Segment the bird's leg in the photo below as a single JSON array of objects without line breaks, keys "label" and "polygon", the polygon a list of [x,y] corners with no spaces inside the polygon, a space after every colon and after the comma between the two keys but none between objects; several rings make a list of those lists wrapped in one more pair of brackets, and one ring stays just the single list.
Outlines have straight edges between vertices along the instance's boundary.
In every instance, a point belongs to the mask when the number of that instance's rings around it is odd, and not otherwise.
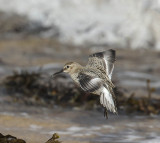
[{"label": "bird's leg", "polygon": [[108,119],[108,115],[107,110],[108,109],[104,108],[104,116],[107,120]]}]

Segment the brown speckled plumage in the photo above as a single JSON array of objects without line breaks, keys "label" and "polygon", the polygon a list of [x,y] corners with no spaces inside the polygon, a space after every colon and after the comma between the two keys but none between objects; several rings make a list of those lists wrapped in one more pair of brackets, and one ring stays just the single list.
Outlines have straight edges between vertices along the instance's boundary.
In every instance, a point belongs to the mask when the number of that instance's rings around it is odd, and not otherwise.
[{"label": "brown speckled plumage", "polygon": [[114,86],[115,87],[111,80],[112,73],[114,68],[115,56],[115,51],[111,49],[106,51],[93,54],[89,56],[89,59],[87,65],[84,67],[79,64],[75,62],[70,62],[64,65],[63,71],[68,73],[71,77],[84,91],[100,95],[100,102],[103,106],[105,109],[105,114],[107,118],[107,110],[117,114],[117,110],[115,100],[115,95],[113,91]]}]

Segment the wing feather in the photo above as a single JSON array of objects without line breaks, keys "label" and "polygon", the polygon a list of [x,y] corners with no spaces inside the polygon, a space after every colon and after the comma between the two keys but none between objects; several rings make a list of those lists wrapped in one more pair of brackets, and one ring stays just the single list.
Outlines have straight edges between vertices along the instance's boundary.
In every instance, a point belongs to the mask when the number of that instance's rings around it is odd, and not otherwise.
[{"label": "wing feather", "polygon": [[102,79],[101,79],[97,77],[93,77],[89,75],[83,73],[79,73],[78,77],[80,86],[84,91],[89,92],[93,92],[97,90],[101,87],[102,83]]},{"label": "wing feather", "polygon": [[96,68],[107,74],[110,79],[111,79],[112,74],[114,67],[114,65],[116,54],[115,50],[109,49],[111,50],[109,50],[102,52],[96,53],[89,56],[89,59],[87,64],[86,67],[95,68]]}]

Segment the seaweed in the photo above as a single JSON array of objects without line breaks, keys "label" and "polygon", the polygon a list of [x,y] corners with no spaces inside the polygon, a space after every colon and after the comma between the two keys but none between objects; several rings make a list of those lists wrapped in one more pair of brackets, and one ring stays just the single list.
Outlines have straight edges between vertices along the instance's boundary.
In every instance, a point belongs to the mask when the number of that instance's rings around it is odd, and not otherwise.
[{"label": "seaweed", "polygon": [[[68,80],[66,76],[60,75],[54,78],[54,80],[49,77],[48,75],[46,76],[40,73],[22,71],[20,72],[14,72],[13,75],[8,76],[3,80],[2,84],[5,88],[8,94],[13,98],[15,102],[22,102],[26,104],[40,105],[49,106],[53,107],[53,105],[56,105],[64,107],[78,107],[87,109],[100,108],[99,97],[99,96],[83,92],[82,90],[71,81]],[[115,93],[117,96],[117,102],[118,110],[119,110],[128,114],[136,113],[141,114],[149,115],[152,114],[159,114],[160,112],[160,100],[152,98],[152,94],[156,89],[150,86],[150,80],[146,80],[146,87],[147,95],[142,97],[143,96],[138,96],[135,92],[128,96],[125,92],[121,92],[121,88],[117,88],[115,89]]]},{"label": "seaweed", "polygon": [[54,133],[52,137],[46,142],[44,143],[62,143],[58,140],[56,139],[59,139],[59,135],[56,133]]},{"label": "seaweed", "polygon": [[121,96],[118,96],[118,100],[117,98],[119,104],[118,106],[122,108],[123,108],[124,111],[128,114],[137,113],[147,115],[155,114],[159,114],[160,112],[160,99],[156,99],[152,98],[152,94],[156,89],[150,86],[150,80],[147,79],[146,82],[147,95],[143,97],[138,97],[135,92],[133,93],[128,97],[123,93],[120,93]]},{"label": "seaweed", "polygon": [[17,138],[11,135],[8,135],[4,136],[4,135],[0,133],[0,143],[27,143],[25,141],[21,139],[17,139]]},{"label": "seaweed", "polygon": [[[11,135],[8,135],[4,136],[4,135],[0,133],[0,143],[27,143],[22,139],[18,139],[18,138]],[[57,139],[59,139],[59,135],[56,133],[54,133],[52,137],[46,142],[44,143],[62,143]]]},{"label": "seaweed", "polygon": [[2,85],[4,86],[5,90],[8,94],[12,96],[15,102],[23,102],[27,104],[42,105],[49,106],[56,105],[72,107],[76,106],[80,106],[84,105],[88,109],[92,108],[97,101],[98,96],[95,95],[91,96],[88,94],[84,92],[72,82],[68,82],[66,77],[64,76],[59,76],[53,80],[48,78],[50,77],[48,75],[46,78],[46,76],[40,73],[24,71],[20,71],[22,72],[14,72],[12,75],[8,76],[3,80]]}]

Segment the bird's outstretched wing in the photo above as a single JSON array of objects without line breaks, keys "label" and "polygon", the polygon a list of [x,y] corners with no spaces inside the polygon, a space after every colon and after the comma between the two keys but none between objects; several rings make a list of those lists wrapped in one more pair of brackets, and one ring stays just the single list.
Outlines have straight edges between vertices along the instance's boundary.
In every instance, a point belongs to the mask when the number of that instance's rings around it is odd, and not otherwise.
[{"label": "bird's outstretched wing", "polygon": [[114,67],[114,65],[116,54],[115,50],[109,49],[111,50],[109,50],[102,52],[96,53],[89,56],[89,59],[87,64],[86,67],[95,68],[96,68],[107,74],[110,79],[111,79],[112,74]]},{"label": "bird's outstretched wing", "polygon": [[96,91],[101,87],[102,83],[102,79],[101,79],[97,76],[91,76],[87,74],[83,73],[80,72],[78,76],[80,86],[84,91],[88,92],[92,92],[92,93]]},{"label": "bird's outstretched wing", "polygon": [[104,83],[104,81],[97,76],[92,73],[92,76],[86,73],[80,72],[78,76],[80,86],[84,91],[94,93],[100,89],[101,90],[99,96],[100,94],[100,102],[103,106],[104,107],[108,110],[114,113],[117,113],[117,111],[114,98],[114,94],[112,88],[108,88],[110,87]]}]

